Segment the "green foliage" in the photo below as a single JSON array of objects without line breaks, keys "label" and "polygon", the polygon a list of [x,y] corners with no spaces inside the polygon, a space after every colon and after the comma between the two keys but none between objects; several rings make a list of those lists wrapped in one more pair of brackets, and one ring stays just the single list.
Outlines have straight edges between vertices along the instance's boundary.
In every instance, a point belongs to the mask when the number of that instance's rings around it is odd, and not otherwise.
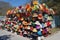
[{"label": "green foliage", "polygon": [[[56,15],[60,15],[60,0],[47,0],[45,3],[51,8],[52,8],[56,11]],[[44,2],[43,0],[42,2]]]}]

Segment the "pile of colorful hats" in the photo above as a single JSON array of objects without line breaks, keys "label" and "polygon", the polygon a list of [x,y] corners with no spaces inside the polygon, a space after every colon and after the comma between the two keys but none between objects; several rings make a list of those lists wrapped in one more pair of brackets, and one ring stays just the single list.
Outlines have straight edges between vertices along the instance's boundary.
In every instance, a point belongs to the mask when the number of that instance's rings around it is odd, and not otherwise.
[{"label": "pile of colorful hats", "polygon": [[8,10],[7,14],[6,14],[5,27],[6,29],[7,27],[7,30],[14,32],[15,32],[20,35],[26,37],[31,37],[32,38],[34,36],[40,37],[43,36],[48,36],[49,33],[52,33],[50,31],[52,27],[51,24],[52,19],[53,21],[53,16],[54,12],[53,9],[49,8],[48,7],[45,3],[40,4],[37,2],[33,2],[33,5],[27,4],[25,5],[27,6],[20,6],[15,8],[11,10]]}]

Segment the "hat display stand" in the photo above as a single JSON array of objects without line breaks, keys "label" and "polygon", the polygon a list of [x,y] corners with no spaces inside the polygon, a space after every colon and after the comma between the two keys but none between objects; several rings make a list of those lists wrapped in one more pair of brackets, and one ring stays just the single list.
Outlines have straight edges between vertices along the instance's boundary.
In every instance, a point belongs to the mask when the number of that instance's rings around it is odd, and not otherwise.
[{"label": "hat display stand", "polygon": [[[33,6],[31,6],[31,4],[26,4],[26,6],[19,6],[19,7],[17,7],[14,10],[8,10],[6,15],[7,15],[6,18],[8,18],[6,19],[6,23],[5,26],[7,26],[7,29],[9,29],[9,26],[10,26],[10,29],[14,30],[14,32],[19,32],[19,35],[24,36],[24,32],[26,32],[26,36],[29,33],[30,36],[32,35],[33,36],[33,34],[37,35],[38,38],[36,39],[41,40],[42,35],[44,37],[44,36],[47,36],[49,31],[48,30],[50,27],[51,26],[51,23],[50,22],[51,20],[53,20],[53,17],[50,15],[51,14],[53,15],[53,11],[49,9],[48,6],[45,3],[40,4],[36,1],[33,2]],[[12,27],[11,25],[13,25]],[[48,25],[49,25],[49,28]],[[7,20],[7,19],[9,19]],[[9,20],[9,21],[8,20]],[[49,24],[48,24],[49,23]],[[8,26],[7,25],[8,25]],[[21,26],[22,25],[22,26]],[[13,29],[12,28],[13,28]]]}]

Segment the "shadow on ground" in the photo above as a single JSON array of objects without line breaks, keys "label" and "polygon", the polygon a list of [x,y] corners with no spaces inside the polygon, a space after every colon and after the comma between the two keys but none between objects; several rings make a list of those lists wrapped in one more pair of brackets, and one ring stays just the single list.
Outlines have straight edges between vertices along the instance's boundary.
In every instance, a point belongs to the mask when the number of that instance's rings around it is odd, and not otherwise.
[{"label": "shadow on ground", "polygon": [[4,36],[0,36],[0,40],[10,40],[10,36],[12,35],[2,35]]}]

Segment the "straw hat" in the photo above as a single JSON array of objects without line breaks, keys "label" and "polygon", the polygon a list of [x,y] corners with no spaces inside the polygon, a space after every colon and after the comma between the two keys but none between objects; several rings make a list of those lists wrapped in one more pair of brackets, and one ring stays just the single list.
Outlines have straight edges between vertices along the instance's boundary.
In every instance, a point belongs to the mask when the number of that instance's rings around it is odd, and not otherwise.
[{"label": "straw hat", "polygon": [[38,4],[38,1],[33,1],[33,4],[36,5]]},{"label": "straw hat", "polygon": [[33,17],[37,17],[39,16],[35,13],[34,12]]},{"label": "straw hat", "polygon": [[35,23],[36,25],[40,25],[39,21],[36,21]]},{"label": "straw hat", "polygon": [[7,15],[11,13],[11,10],[8,10],[7,13]]},{"label": "straw hat", "polygon": [[37,32],[37,29],[35,28],[34,27],[33,32]]},{"label": "straw hat", "polygon": [[40,21],[36,21],[35,23],[36,25],[40,25],[40,28],[42,28],[42,25],[38,22]]}]

